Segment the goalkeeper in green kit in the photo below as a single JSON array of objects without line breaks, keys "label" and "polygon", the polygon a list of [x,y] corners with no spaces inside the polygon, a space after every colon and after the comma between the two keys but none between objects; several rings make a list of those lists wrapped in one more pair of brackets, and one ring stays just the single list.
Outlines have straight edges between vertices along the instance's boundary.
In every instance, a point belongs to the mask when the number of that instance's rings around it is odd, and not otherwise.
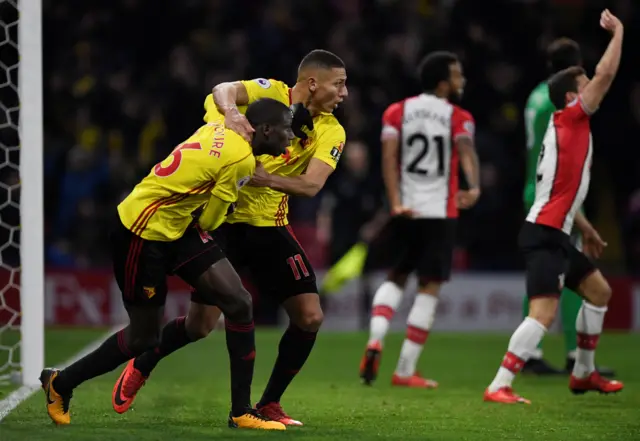
[{"label": "goalkeeper in green kit", "polygon": [[[543,139],[552,115],[556,110],[549,97],[547,81],[539,84],[530,94],[525,109],[525,122],[527,147],[526,178],[524,193],[525,212],[529,211],[535,199],[537,164]],[[529,373],[541,375],[562,374],[568,374],[572,372],[575,361],[575,352],[577,344],[576,319],[583,300],[574,292],[564,287],[561,296],[561,318],[567,353],[566,365],[563,370],[557,369],[548,364],[544,359],[541,344],[522,369],[522,373]],[[547,62],[551,74],[572,66],[582,66],[582,59],[579,46],[575,41],[565,38],[560,38],[551,43],[547,50]],[[581,248],[581,236],[575,229],[572,234],[572,242],[577,248]],[[601,375],[610,377],[615,374],[610,368],[596,367]],[[528,316],[528,298],[523,295],[523,317]]]}]

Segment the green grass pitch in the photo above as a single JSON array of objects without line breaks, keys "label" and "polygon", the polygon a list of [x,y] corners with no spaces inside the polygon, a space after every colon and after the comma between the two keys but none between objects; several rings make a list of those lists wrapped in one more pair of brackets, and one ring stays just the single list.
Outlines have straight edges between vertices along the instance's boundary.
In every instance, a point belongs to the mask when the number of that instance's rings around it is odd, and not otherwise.
[{"label": "green grass pitch", "polygon": [[[217,331],[210,338],[192,345],[163,361],[138,396],[133,410],[120,416],[111,409],[111,389],[120,370],[86,383],[76,390],[72,403],[72,426],[56,428],[47,417],[43,397],[40,392],[13,411],[0,425],[1,441],[174,440],[294,439],[303,441],[328,440],[419,440],[423,441],[570,440],[627,441],[640,440],[640,335],[605,335],[601,340],[598,360],[616,368],[627,389],[611,397],[594,394],[575,396],[568,391],[566,377],[548,378],[519,377],[515,384],[516,390],[534,403],[530,406],[482,403],[483,390],[494,375],[508,342],[508,335],[431,334],[420,363],[420,371],[440,382],[438,390],[413,390],[390,387],[390,380],[403,335],[391,335],[386,346],[379,380],[373,388],[360,385],[357,371],[366,337],[363,333],[321,333],[311,358],[285,395],[282,405],[294,418],[302,420],[306,426],[276,433],[233,430],[226,427],[229,399],[228,361],[222,332]],[[71,352],[99,336],[100,332],[83,330],[54,330],[47,335],[48,362],[59,362],[67,358]],[[276,354],[280,332],[260,328],[257,332],[257,358],[253,397],[257,400],[265,385]],[[548,358],[559,364],[564,361],[561,336],[551,335],[544,341]]]}]

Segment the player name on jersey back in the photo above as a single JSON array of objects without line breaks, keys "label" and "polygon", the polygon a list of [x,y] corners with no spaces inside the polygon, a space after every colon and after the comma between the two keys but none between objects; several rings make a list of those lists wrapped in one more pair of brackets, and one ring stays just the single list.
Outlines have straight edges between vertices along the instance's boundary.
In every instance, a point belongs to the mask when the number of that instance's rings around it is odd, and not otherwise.
[{"label": "player name on jersey back", "polygon": [[528,222],[545,225],[561,230],[569,235],[572,230],[576,213],[582,205],[588,193],[593,146],[590,128],[590,118],[591,112],[587,110],[581,100],[577,99],[562,110],[555,112],[550,120],[541,148],[537,165],[537,180],[535,201],[526,218]]},{"label": "player name on jersey back", "polygon": [[222,121],[207,124],[201,127],[190,137],[178,146],[162,161],[152,168],[150,172],[117,207],[120,219],[124,226],[136,235],[144,239],[156,241],[173,241],[180,238],[192,222],[192,213],[207,203],[212,195],[225,202],[232,203],[237,202],[239,190],[247,184],[255,170],[255,160],[250,145],[237,134],[225,128]]},{"label": "player name on jersey back", "polygon": [[470,113],[459,107],[431,94],[422,94],[393,104],[387,108],[383,116],[383,125],[382,138],[389,136],[398,137],[400,144],[400,188],[402,205],[413,210],[419,218],[456,218],[458,214],[455,198],[458,188],[458,153],[455,147],[455,141],[463,136],[473,138],[475,129],[474,120]]}]

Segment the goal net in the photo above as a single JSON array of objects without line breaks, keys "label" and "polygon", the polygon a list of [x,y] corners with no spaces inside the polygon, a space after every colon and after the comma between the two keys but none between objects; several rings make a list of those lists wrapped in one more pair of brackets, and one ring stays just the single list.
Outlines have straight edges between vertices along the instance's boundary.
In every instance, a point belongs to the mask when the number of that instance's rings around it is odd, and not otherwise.
[{"label": "goal net", "polygon": [[16,382],[29,386],[37,386],[39,373],[43,365],[44,304],[43,235],[43,196],[42,85],[41,0],[0,0],[0,384]]}]

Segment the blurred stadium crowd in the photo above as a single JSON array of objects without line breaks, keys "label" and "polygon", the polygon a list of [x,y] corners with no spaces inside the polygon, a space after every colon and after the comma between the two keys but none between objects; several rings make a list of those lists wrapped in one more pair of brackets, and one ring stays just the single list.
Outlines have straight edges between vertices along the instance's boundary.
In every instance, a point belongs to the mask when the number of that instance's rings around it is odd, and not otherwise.
[{"label": "blurred stadium crowd", "polygon": [[640,68],[635,65],[633,41],[640,41],[640,8],[630,0],[605,1],[571,0],[459,0],[187,0],[179,2],[151,2],[140,0],[44,1],[46,259],[49,265],[80,267],[108,266],[107,230],[115,215],[114,206],[151,167],[201,124],[203,100],[214,84],[229,80],[268,76],[294,84],[298,60],[312,48],[325,48],[341,55],[348,67],[350,97],[339,113],[347,131],[348,143],[340,166],[320,198],[292,202],[291,221],[318,266],[325,266],[358,238],[383,204],[379,145],[380,117],[387,104],[419,91],[413,75],[419,57],[432,49],[452,49],[462,57],[468,80],[463,106],[472,112],[477,121],[477,146],[482,165],[482,196],[477,206],[464,216],[460,227],[460,252],[457,266],[475,270],[508,270],[520,268],[515,239],[523,217],[521,200],[525,150],[522,110],[529,91],[545,77],[544,48],[552,39],[564,34],[582,43],[587,67],[591,72],[607,42],[607,35],[598,28],[598,16],[605,2],[626,24],[626,57],[614,87],[594,122],[596,157],[588,213],[610,245],[606,263],[619,272],[640,271],[640,154],[634,142],[640,126]]}]

